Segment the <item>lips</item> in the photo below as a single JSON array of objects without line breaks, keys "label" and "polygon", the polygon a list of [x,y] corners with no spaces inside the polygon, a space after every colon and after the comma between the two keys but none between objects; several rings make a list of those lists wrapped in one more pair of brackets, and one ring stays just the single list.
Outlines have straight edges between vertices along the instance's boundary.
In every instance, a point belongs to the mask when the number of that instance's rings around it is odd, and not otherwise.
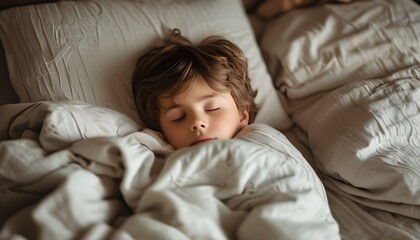
[{"label": "lips", "polygon": [[218,138],[204,137],[206,136],[201,136],[197,138],[191,145],[191,146],[199,144],[205,143],[216,140]]}]

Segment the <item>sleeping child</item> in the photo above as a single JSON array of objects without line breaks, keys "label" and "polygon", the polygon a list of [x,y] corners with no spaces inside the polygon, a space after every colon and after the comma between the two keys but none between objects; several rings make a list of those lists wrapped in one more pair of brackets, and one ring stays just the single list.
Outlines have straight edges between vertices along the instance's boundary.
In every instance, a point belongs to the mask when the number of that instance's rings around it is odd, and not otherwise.
[{"label": "sleeping child", "polygon": [[[123,161],[130,173],[123,176],[122,192],[128,204],[135,212],[136,216],[126,221],[126,227],[136,224],[136,230],[151,238],[161,237],[167,233],[174,234],[173,227],[179,228],[182,235],[170,238],[183,239],[184,235],[189,238],[224,239],[254,239],[265,235],[269,239],[304,239],[309,236],[319,239],[339,239],[338,226],[330,212],[324,187],[314,171],[301,154],[282,133],[267,125],[252,123],[258,108],[254,102],[256,92],[251,88],[247,61],[240,48],[230,41],[220,36],[209,36],[196,45],[183,37],[178,29],[174,29],[165,45],[152,49],[140,57],[132,81],[133,96],[141,119],[147,128],[140,133],[135,133],[127,138],[135,139],[130,149],[138,149],[136,153],[119,154],[119,156],[134,156],[135,160],[131,158]],[[159,230],[150,227],[158,222],[165,222],[159,225]],[[159,141],[145,141],[150,136]],[[139,147],[136,141],[147,148]]]},{"label": "sleeping child", "polygon": [[153,49],[139,59],[133,78],[133,93],[140,118],[148,128],[162,132],[168,142],[176,149],[220,139],[229,139],[235,136],[238,132],[252,121],[257,110],[254,100],[255,93],[250,86],[247,61],[242,52],[235,44],[219,36],[208,37],[199,44],[195,45],[181,35],[179,29],[174,29],[167,44]]}]

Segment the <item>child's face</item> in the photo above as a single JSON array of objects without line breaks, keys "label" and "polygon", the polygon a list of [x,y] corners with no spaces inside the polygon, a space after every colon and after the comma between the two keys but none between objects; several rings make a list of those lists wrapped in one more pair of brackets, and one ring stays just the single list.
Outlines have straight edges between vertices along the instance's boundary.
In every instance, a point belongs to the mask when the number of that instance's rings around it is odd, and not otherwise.
[{"label": "child's face", "polygon": [[197,77],[184,91],[178,94],[173,98],[159,97],[160,113],[160,125],[163,133],[169,143],[177,149],[211,141],[218,139],[229,139],[233,137],[244,127],[248,124],[249,118],[248,110],[240,113],[232,96],[229,92],[223,93],[217,92],[210,88],[208,84],[201,77]]}]

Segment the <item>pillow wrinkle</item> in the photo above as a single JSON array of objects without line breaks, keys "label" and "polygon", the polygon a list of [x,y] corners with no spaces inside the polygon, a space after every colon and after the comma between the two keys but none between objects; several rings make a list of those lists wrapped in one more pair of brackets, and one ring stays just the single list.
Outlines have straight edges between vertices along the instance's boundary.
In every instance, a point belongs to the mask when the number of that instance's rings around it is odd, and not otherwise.
[{"label": "pillow wrinkle", "polygon": [[281,90],[287,94],[287,98],[291,100],[302,100],[306,97],[342,86],[353,81],[357,81],[378,78],[420,63],[419,26],[419,6],[409,0],[398,1],[394,0],[386,1],[372,0],[370,1],[356,1],[350,4],[325,4],[318,7],[297,9],[270,20],[261,40],[261,47],[269,66],[276,86],[281,86]]},{"label": "pillow wrinkle", "polygon": [[[346,193],[358,198],[366,204],[376,202],[384,202],[383,210],[387,210],[385,205],[390,205],[402,203],[415,206],[419,204],[418,183],[419,175],[417,174],[420,142],[419,115],[420,90],[418,80],[412,78],[411,69],[405,69],[386,78],[372,81],[362,81],[349,84],[337,90],[327,97],[321,110],[314,117],[308,128],[309,144],[316,158],[320,169],[326,176],[334,176],[330,180],[333,184],[340,185],[340,189]],[[387,209],[399,213],[404,209]]]},{"label": "pillow wrinkle", "polygon": [[152,46],[165,39],[173,28],[179,28],[187,39],[197,42],[211,35],[222,35],[236,44],[242,49],[248,61],[251,86],[258,92],[255,100],[259,108],[255,121],[268,124],[279,130],[291,127],[291,122],[285,111],[263,60],[248,18],[239,0],[194,1],[190,0],[172,1],[100,1],[89,0],[85,1],[64,1],[26,6],[0,11],[0,37],[6,53],[10,79],[21,101],[32,102],[47,100],[79,100],[87,103],[111,108],[127,115],[141,124],[131,94],[131,78],[138,58]]}]

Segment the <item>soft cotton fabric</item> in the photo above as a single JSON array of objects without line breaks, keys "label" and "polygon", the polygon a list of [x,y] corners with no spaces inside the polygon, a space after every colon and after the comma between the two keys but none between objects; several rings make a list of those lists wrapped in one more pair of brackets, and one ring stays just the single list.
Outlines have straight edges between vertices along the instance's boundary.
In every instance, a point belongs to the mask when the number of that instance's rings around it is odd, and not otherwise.
[{"label": "soft cotton fabric", "polygon": [[[311,167],[283,134],[266,125],[255,124],[247,127],[234,139],[216,141],[175,151],[156,133],[149,130],[132,132],[122,136],[101,136],[82,139],[49,154],[39,142],[54,141],[54,138],[44,139],[38,128],[36,138],[27,138],[23,135],[0,143],[0,157],[1,161],[0,184],[2,206],[9,206],[0,210],[3,226],[0,232],[2,238],[35,236],[41,239],[72,239],[76,237],[84,239],[163,239],[167,238],[188,239],[254,239],[259,236],[268,239],[340,239],[338,226],[331,214],[323,185]],[[1,120],[13,123],[20,115],[21,128],[31,128],[32,116],[38,116],[38,122],[46,121],[44,126],[50,125],[57,119],[36,113],[43,108],[32,107],[23,112],[18,110]],[[19,150],[25,149],[24,158]],[[31,229],[22,226],[37,226]],[[25,116],[27,121],[22,121]]]},{"label": "soft cotton fabric", "polygon": [[138,58],[151,48],[163,43],[169,36],[172,29],[178,28],[184,36],[196,43],[211,35],[221,35],[237,44],[243,51],[249,62],[249,72],[252,88],[258,91],[255,101],[260,108],[256,118],[256,122],[266,123],[278,129],[287,129],[291,123],[282,106],[263,61],[250,24],[243,8],[239,0],[221,0],[209,1],[201,0],[189,1],[156,0],[136,1],[121,0],[115,1],[90,0],[88,1],[64,1],[53,3],[26,6],[4,10],[0,14],[0,37],[4,47],[11,82],[21,102],[32,102],[48,100],[80,100],[88,103],[107,107],[128,115],[140,123],[134,103],[131,88],[131,78]]}]

